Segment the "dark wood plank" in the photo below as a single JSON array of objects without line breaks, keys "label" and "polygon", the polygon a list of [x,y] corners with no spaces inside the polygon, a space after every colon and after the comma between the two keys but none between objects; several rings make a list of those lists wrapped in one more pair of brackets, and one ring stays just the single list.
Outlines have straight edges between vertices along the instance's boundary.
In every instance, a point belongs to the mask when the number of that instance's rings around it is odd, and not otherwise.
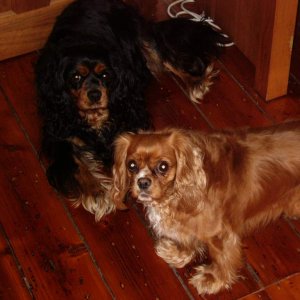
[{"label": "dark wood plank", "polygon": [[109,285],[118,299],[124,299],[169,299],[173,297],[178,297],[178,299],[188,299],[188,295],[168,265],[155,254],[153,244],[153,240],[141,222],[133,208],[129,210],[122,212],[118,212],[109,216],[97,223],[94,222],[94,217],[83,210],[77,209],[71,211],[75,221],[78,225],[85,238],[88,242],[91,250],[100,267],[103,271]]},{"label": "dark wood plank", "polygon": [[24,280],[21,279],[21,272],[20,267],[17,263],[9,243],[8,243],[6,235],[1,224],[0,225],[0,299],[31,299],[31,296],[29,290],[27,290]]},{"label": "dark wood plank", "polygon": [[1,121],[0,140],[0,183],[1,203],[0,218],[4,229],[9,239],[14,252],[20,263],[32,292],[37,299],[46,299],[50,293],[58,299],[69,297],[76,299],[94,295],[94,297],[101,295],[103,299],[110,299],[111,296],[98,271],[89,255],[87,247],[79,237],[68,217],[64,208],[47,182],[43,171],[36,156],[33,152],[31,147],[21,131],[2,94],[0,94],[0,117]]},{"label": "dark wood plank", "polygon": [[247,296],[240,299],[241,300],[259,300],[282,299],[295,300],[299,299],[300,291],[300,274],[298,273],[296,274],[288,277],[278,282],[272,284],[268,286],[263,290],[253,294],[251,294]]},{"label": "dark wood plank", "polygon": [[258,233],[250,237],[245,240],[245,252],[247,259],[255,270],[265,286],[282,279],[300,271],[300,238],[294,232],[285,220],[281,219],[271,225],[270,225],[263,229]]},{"label": "dark wood plank", "polygon": [[264,290],[262,290],[253,294],[250,294],[246,296],[239,299],[240,300],[272,300]]},{"label": "dark wood plank", "polygon": [[0,12],[5,12],[10,10],[11,6],[11,0],[2,0],[0,4]]},{"label": "dark wood plank", "polygon": [[208,123],[179,87],[171,77],[165,75],[160,78],[159,82],[155,81],[150,87],[147,94],[149,107],[156,129],[173,126],[174,127],[182,127],[192,129],[210,130],[210,126]]},{"label": "dark wood plank", "polygon": [[43,7],[48,6],[50,2],[50,0],[25,0],[27,1],[19,0],[11,0],[11,8],[14,12],[19,13],[28,11],[36,9]]},{"label": "dark wood plank", "polygon": [[266,125],[270,125],[272,122],[268,117],[263,110],[259,110],[257,106],[254,104],[246,93],[224,69],[218,62],[216,65],[216,69],[220,70],[218,77],[215,79],[214,84],[210,91],[200,103],[196,106],[198,111],[203,115],[204,115],[209,122],[215,128],[234,128],[250,126],[254,127]]},{"label": "dark wood plank", "polygon": [[[300,113],[299,94],[297,84],[298,83],[294,83],[292,91],[290,87],[290,91],[292,94],[267,102],[260,97],[258,93],[254,90],[253,86],[254,82],[254,68],[252,64],[238,51],[236,47],[231,47],[226,49],[226,53],[221,58],[221,62],[226,70],[234,79],[237,83],[249,96],[253,103],[257,105],[259,109],[263,110],[267,116],[277,123],[287,120],[291,119],[300,118]],[[297,91],[295,94],[293,90]]]},{"label": "dark wood plank", "polygon": [[284,299],[295,300],[299,299],[300,291],[300,274],[298,273],[283,280],[277,283],[273,284],[269,286],[265,289],[271,300],[272,299]]},{"label": "dark wood plank", "polygon": [[17,113],[27,131],[32,132],[31,137],[31,141],[39,151],[41,123],[37,113],[37,99],[34,81],[34,67],[37,57],[37,53],[32,53],[27,55],[21,56],[16,59],[11,59],[3,61],[0,65],[0,85],[5,92],[6,96],[10,101],[12,105],[17,109]]}]

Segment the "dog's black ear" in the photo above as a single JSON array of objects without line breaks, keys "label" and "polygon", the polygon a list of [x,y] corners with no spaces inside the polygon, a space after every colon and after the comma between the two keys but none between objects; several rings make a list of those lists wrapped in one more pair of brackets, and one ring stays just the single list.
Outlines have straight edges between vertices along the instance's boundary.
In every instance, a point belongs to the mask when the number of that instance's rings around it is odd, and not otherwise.
[{"label": "dog's black ear", "polygon": [[[147,68],[143,63],[144,58],[135,52],[134,51],[126,54],[111,54],[110,60],[113,60],[111,64],[114,74],[115,79],[109,88],[110,94],[109,110],[117,122],[122,121],[122,131],[135,131],[138,129],[149,129],[150,125],[150,118],[147,107],[145,93],[146,87],[150,79],[150,74]],[[135,66],[130,63],[128,58],[130,55],[134,55],[132,59],[136,58],[135,62]]]},{"label": "dog's black ear", "polygon": [[44,49],[36,64],[35,68],[36,84],[38,96],[38,108],[45,124],[44,129],[45,134],[47,134],[53,137],[63,138],[68,137],[71,133],[72,128],[74,128],[74,121],[77,120],[78,113],[74,102],[66,89],[66,84],[64,76],[66,67],[68,63],[68,58],[61,55],[58,50],[50,46]]},{"label": "dog's black ear", "polygon": [[61,69],[64,67],[62,63],[63,59],[59,51],[56,47],[48,45],[44,48],[41,53],[37,61],[35,68],[35,74],[38,93],[42,99],[46,94],[51,100],[56,95],[60,94],[64,86],[63,70]]}]

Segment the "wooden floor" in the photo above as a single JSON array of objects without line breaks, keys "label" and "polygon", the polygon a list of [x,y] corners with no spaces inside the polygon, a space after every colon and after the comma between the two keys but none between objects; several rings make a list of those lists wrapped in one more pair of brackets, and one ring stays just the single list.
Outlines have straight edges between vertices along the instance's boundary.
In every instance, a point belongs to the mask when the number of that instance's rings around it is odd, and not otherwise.
[{"label": "wooden floor", "polygon": [[[154,253],[153,238],[149,232],[142,211],[132,208],[126,212],[117,212],[96,223],[93,216],[81,208],[74,209],[67,200],[60,197],[47,183],[44,167],[39,158],[40,123],[36,111],[36,95],[34,87],[33,66],[37,56],[33,53],[6,61],[0,62],[0,299],[131,299],[242,299],[247,300],[264,299],[300,299],[300,221],[282,219],[244,240],[245,263],[239,282],[229,291],[222,292],[214,296],[199,297],[188,283],[188,277],[194,271],[190,269],[172,269]],[[252,88],[254,69],[234,47],[229,49],[217,64],[221,72],[214,85],[202,104],[192,105],[174,79],[165,76],[159,83],[153,83],[148,92],[149,105],[156,128],[172,125],[205,130],[216,128],[237,128],[243,126],[255,127],[283,122],[287,119],[300,118],[300,92],[299,78],[291,76],[289,95],[269,103],[264,102]]]}]

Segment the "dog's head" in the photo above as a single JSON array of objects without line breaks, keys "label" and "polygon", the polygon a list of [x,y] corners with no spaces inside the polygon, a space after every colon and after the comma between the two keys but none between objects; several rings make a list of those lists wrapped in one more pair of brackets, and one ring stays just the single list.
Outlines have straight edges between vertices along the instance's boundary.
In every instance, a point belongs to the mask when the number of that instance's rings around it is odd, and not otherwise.
[{"label": "dog's head", "polygon": [[[72,135],[73,131],[85,125],[89,128],[102,129],[107,121],[112,118],[125,120],[134,127],[145,128],[139,126],[143,119],[147,119],[145,105],[142,97],[146,79],[140,56],[136,60],[136,67],[134,68],[128,58],[129,56],[133,61],[136,54],[125,50],[121,51],[116,48],[110,49],[105,45],[68,45],[68,41],[63,41],[66,45],[59,46],[50,44],[45,47],[37,63],[36,70],[36,78],[39,97],[39,109],[45,121],[47,133],[54,137],[64,138]],[[132,117],[129,121],[128,116]]]},{"label": "dog's head", "polygon": [[150,205],[154,202],[161,204],[172,199],[172,205],[186,211],[190,210],[197,206],[199,202],[199,193],[205,188],[206,182],[206,177],[202,167],[203,161],[203,154],[199,148],[196,148],[191,138],[182,130],[173,129],[155,133],[125,134],[116,139],[115,156],[115,164],[113,169],[114,183],[112,191],[112,198],[117,206],[123,207],[123,201],[126,193],[129,189],[133,197],[136,198],[145,205]]},{"label": "dog's head", "polygon": [[108,118],[109,117],[108,102],[109,93],[108,89],[110,82],[113,78],[113,74],[110,69],[103,60],[95,58],[85,57],[75,57],[71,58],[65,58],[66,62],[64,67],[63,76],[65,83],[66,90],[70,94],[73,101],[78,110],[80,116],[89,124],[91,128],[99,129]]},{"label": "dog's head", "polygon": [[[45,48],[43,53],[38,62],[37,67],[37,84],[40,96],[40,110],[46,116],[56,117],[64,115],[64,117],[57,117],[56,122],[63,119],[66,120],[62,126],[69,126],[76,120],[84,120],[90,128],[99,129],[108,118],[108,108],[109,86],[114,76],[109,64],[108,58],[104,55],[102,51],[95,46],[84,47],[76,46],[62,48],[58,48],[54,46],[50,46]],[[64,130],[62,127],[58,129]]]}]

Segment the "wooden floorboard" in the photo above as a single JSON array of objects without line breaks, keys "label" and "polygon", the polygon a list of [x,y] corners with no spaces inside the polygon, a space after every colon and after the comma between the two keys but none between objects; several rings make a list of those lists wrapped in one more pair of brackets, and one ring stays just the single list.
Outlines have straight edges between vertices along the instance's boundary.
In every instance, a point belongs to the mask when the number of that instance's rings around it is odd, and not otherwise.
[{"label": "wooden floorboard", "polygon": [[[223,291],[217,295],[199,297],[187,280],[193,272],[192,265],[180,270],[172,269],[155,254],[153,246],[154,240],[147,227],[147,222],[140,207],[132,207],[127,211],[114,213],[95,224],[93,216],[81,208],[74,209],[70,202],[58,196],[46,181],[43,165],[38,156],[40,141],[40,122],[36,109],[36,94],[34,85],[33,66],[38,54],[32,53],[24,56],[0,62],[0,191],[1,195],[0,218],[0,299],[130,299],[247,299],[299,299],[300,295],[300,220],[280,220],[244,240],[244,266],[240,273],[241,278],[230,291]],[[254,73],[252,67],[235,48],[227,50],[217,63],[220,73],[210,92],[200,104],[191,103],[176,78],[165,76],[152,83],[147,92],[147,97],[155,128],[159,129],[168,126],[182,127],[210,131],[214,128],[258,127],[300,117],[300,96],[298,82],[291,81],[290,95],[268,103],[261,100],[252,87]]]},{"label": "wooden floorboard", "polygon": [[23,279],[24,274],[15,256],[14,251],[10,243],[6,233],[2,225],[0,223],[0,279],[1,277],[0,286],[0,299],[31,299],[32,294],[28,293],[26,283]]},{"label": "wooden floorboard", "polygon": [[9,106],[4,96],[0,93],[0,117],[1,121],[0,140],[0,147],[1,151],[0,160],[1,169],[0,178],[1,207],[0,212],[1,225],[24,274],[29,292],[39,299],[46,299],[49,292],[58,299],[68,296],[80,299],[90,295],[100,295],[105,299],[110,299],[110,293],[104,283],[98,280],[98,273],[84,243],[78,234],[68,216],[64,207],[53,190],[48,184],[43,170],[37,157]]}]

